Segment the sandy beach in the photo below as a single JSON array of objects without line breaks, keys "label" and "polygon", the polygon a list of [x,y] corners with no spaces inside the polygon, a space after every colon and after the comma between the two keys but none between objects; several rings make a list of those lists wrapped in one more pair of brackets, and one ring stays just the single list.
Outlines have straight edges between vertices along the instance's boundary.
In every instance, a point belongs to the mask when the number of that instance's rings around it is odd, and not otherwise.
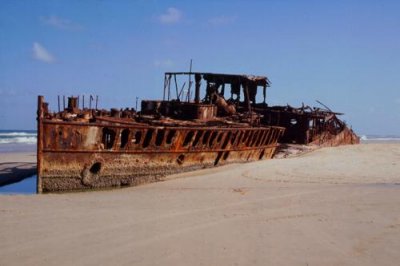
[{"label": "sandy beach", "polygon": [[164,182],[123,189],[82,193],[31,195],[0,195],[0,265],[339,265],[398,265],[400,258],[400,144],[385,143],[325,148],[294,158],[269,160],[246,164],[232,165],[177,175]]}]

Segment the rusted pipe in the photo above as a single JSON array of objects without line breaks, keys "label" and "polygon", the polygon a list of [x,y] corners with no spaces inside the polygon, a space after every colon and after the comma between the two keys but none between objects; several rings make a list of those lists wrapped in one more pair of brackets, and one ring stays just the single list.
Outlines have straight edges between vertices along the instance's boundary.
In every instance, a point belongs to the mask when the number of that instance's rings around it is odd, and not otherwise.
[{"label": "rusted pipe", "polygon": [[200,74],[195,74],[195,103],[200,103],[200,96],[201,76]]}]

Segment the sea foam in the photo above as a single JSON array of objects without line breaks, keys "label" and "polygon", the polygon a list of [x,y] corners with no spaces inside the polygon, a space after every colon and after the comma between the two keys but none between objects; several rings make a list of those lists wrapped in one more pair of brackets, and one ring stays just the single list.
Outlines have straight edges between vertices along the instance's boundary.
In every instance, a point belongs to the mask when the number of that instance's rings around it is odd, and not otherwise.
[{"label": "sea foam", "polygon": [[0,131],[0,144],[36,144],[37,142],[37,134],[36,132],[28,131]]}]

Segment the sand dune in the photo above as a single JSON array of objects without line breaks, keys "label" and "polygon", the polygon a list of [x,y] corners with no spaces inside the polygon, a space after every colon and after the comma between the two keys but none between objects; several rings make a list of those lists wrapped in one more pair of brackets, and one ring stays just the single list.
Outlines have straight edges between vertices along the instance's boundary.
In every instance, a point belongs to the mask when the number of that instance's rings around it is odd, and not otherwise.
[{"label": "sand dune", "polygon": [[398,265],[400,245],[400,144],[366,144],[321,149],[297,158],[270,160],[247,164],[233,165],[173,176],[169,181],[130,188],[99,192],[21,196],[0,196],[0,265],[238,265]]}]

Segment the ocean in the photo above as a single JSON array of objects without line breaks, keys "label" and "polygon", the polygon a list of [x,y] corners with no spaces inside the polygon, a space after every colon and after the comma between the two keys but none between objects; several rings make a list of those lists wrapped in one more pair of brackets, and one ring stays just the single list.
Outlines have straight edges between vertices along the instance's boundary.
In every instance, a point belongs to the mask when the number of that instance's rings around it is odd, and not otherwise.
[{"label": "ocean", "polygon": [[37,137],[37,130],[0,130],[0,152],[14,152],[33,151],[36,149]]},{"label": "ocean", "polygon": [[395,135],[391,134],[393,135],[359,135],[361,140],[361,143],[399,143],[400,141],[400,137],[399,135]]}]

